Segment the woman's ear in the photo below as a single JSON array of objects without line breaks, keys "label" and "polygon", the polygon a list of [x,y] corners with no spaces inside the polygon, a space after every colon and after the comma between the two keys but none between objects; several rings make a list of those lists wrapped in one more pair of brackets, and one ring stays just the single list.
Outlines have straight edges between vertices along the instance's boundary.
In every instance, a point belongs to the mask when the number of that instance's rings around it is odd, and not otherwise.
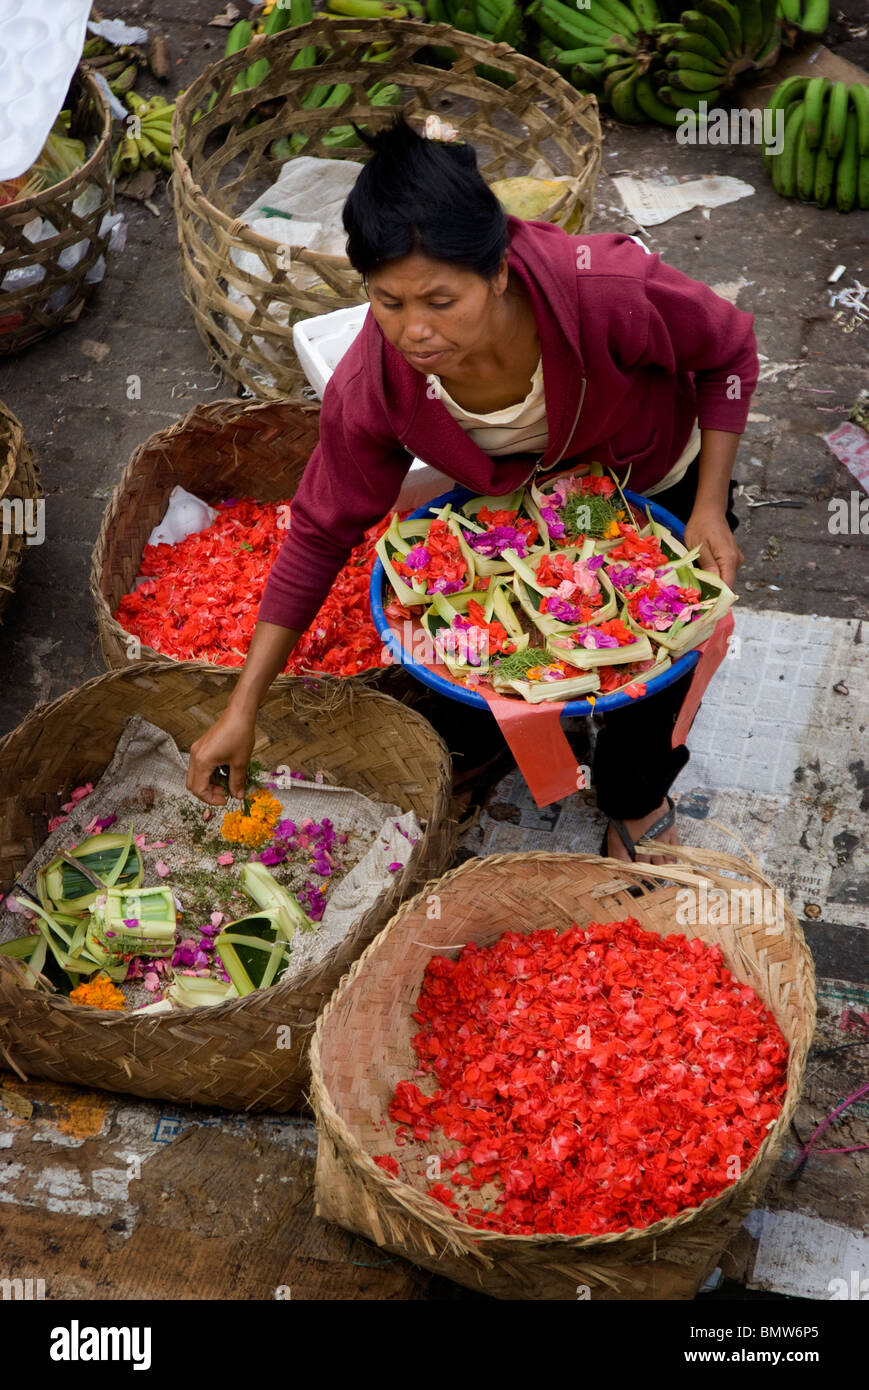
[{"label": "woman's ear", "polygon": [[509,270],[508,265],[509,257],[509,253],[505,250],[498,268],[492,282],[493,289],[496,295],[501,296],[506,292],[509,276]]}]

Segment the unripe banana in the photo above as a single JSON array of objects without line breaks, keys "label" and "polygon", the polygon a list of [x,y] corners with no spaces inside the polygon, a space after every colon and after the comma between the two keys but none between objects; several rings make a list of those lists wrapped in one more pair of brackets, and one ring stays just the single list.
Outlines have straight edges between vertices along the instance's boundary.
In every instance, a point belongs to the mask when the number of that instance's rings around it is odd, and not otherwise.
[{"label": "unripe banana", "polygon": [[798,9],[799,17],[797,21],[798,25],[804,32],[816,35],[823,35],[829,23],[829,0],[805,0],[805,7],[800,6]]},{"label": "unripe banana", "polygon": [[615,85],[609,94],[609,98],[615,114],[619,120],[628,123],[639,123],[643,121],[643,112],[637,103],[635,94],[636,72]]},{"label": "unripe banana", "polygon": [[670,85],[677,90],[698,93],[719,92],[722,86],[721,78],[711,73],[693,71],[689,69],[681,68],[670,74]]},{"label": "unripe banana", "polygon": [[674,110],[667,106],[658,96],[655,92],[650,78],[647,73],[637,78],[635,92],[636,100],[639,107],[649,118],[667,126],[675,128],[678,124],[678,119]]},{"label": "unripe banana", "polygon": [[816,151],[809,146],[807,138],[807,125],[808,115],[804,117],[797,143],[797,190],[799,197],[802,201],[812,201],[814,196],[814,188],[816,168]]},{"label": "unripe banana", "polygon": [[807,85],[804,97],[806,112],[804,128],[806,144],[809,149],[816,149],[819,145],[824,127],[824,120],[826,99],[832,84],[826,77],[820,76],[811,79]]},{"label": "unripe banana", "polygon": [[869,154],[869,85],[859,83],[849,86],[849,96],[851,105],[857,117],[859,151],[861,156]]},{"label": "unripe banana", "polygon": [[731,56],[738,56],[742,51],[742,34],[738,11],[726,0],[697,0],[697,8],[703,13],[714,19],[727,36],[728,44],[728,51]]},{"label": "unripe banana", "polygon": [[815,152],[815,178],[813,192],[814,201],[822,208],[828,206],[832,198],[835,181],[836,161],[827,154],[822,140]]},{"label": "unripe banana", "polygon": [[829,111],[825,134],[825,149],[832,159],[838,156],[843,146],[846,132],[849,101],[848,87],[842,82],[835,82],[829,95]]},{"label": "unripe banana", "polygon": [[765,36],[763,28],[763,20],[759,0],[741,0],[739,7],[739,14],[741,23],[743,43],[743,51],[753,55],[759,51],[763,43]]},{"label": "unripe banana", "polygon": [[713,62],[721,63],[725,61],[723,53],[713,42],[701,34],[686,32],[673,44],[671,51],[679,53],[692,53],[706,57]]},{"label": "unripe banana", "polygon": [[847,118],[843,147],[837,163],[835,189],[836,205],[840,212],[851,212],[857,200],[857,187],[859,155],[858,150],[858,132],[856,114],[849,111]]},{"label": "unripe banana", "polygon": [[646,32],[652,32],[661,22],[661,15],[654,0],[631,0],[631,7],[640,22],[641,28]]},{"label": "unripe banana", "polygon": [[727,55],[729,44],[728,37],[724,29],[711,16],[694,9],[682,12],[681,21],[687,31],[701,36],[707,39],[719,52],[723,56]]},{"label": "unripe banana", "polygon": [[678,51],[680,52],[670,54],[665,61],[665,66],[671,70],[687,69],[703,73],[711,73],[720,76],[727,70],[726,62],[720,58],[715,61],[694,53]]},{"label": "unripe banana", "polygon": [[777,192],[784,197],[793,198],[796,192],[797,172],[797,159],[800,134],[805,121],[805,104],[801,101],[794,105],[788,116],[785,129],[784,148],[776,160],[773,169],[773,182]]}]

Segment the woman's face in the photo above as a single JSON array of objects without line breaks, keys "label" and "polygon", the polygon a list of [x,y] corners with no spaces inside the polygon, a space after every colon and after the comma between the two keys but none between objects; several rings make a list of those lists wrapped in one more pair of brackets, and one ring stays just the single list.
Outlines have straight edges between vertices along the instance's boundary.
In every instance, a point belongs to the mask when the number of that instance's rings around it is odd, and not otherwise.
[{"label": "woman's face", "polygon": [[506,288],[508,275],[506,254],[495,278],[490,281],[471,271],[415,253],[383,265],[369,274],[368,287],[372,313],[387,340],[421,373],[454,376],[465,358],[487,346],[492,325],[491,316]]}]

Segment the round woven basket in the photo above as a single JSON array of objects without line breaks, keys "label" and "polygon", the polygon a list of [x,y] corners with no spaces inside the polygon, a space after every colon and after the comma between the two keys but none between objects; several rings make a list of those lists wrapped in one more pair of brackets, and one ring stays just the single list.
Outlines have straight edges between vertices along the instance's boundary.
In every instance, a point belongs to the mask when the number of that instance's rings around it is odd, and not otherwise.
[{"label": "round woven basket", "polygon": [[[37,194],[0,207],[0,284],[9,271],[38,267],[44,272],[37,283],[0,291],[0,355],[16,352],[78,317],[85,302],[95,286],[86,279],[101,256],[106,254],[110,232],[100,235],[102,220],[113,208],[114,184],[111,172],[111,116],[107,102],[91,75],[80,69],[73,80],[65,105],[71,109],[71,135],[86,142],[95,136],[99,142],[89,159],[67,179]],[[56,228],[56,234],[34,244],[25,234],[25,228],[38,216]],[[65,269],[60,256],[82,242],[87,243],[82,256]]]},{"label": "round woven basket", "polygon": [[[277,502],[293,496],[318,438],[319,407],[285,403],[250,403],[228,400],[197,406],[173,425],[152,435],[134,451],[107,505],[92,557],[91,586],[102,653],[109,669],[126,669],[134,659],[176,664],[175,660],[142,644],[113,617],[123,596],[132,590],[151,531],[164,517],[172,487],[181,486],[212,505],[231,497],[253,497],[262,502]],[[211,663],[197,663],[208,669],[223,669]]]},{"label": "round woven basket", "polygon": [[[565,193],[541,215],[585,231],[590,221],[602,139],[595,97],[580,94],[558,74],[503,44],[494,45],[446,26],[404,21],[356,20],[316,21],[259,41],[255,51],[271,65],[259,86],[230,95],[237,75],[251,64],[251,48],[209,66],[177,102],[173,124],[173,192],[186,294],[207,349],[226,373],[260,397],[278,398],[299,392],[307,383],[293,349],[292,325],[300,319],[365,301],[362,282],[343,255],[327,255],[259,236],[237,215],[273,182],[282,166],[269,157],[269,144],[278,137],[305,134],[304,156],[330,157],[322,138],[330,129],[353,121],[377,127],[392,119],[397,107],[373,105],[366,92],[375,79],[400,85],[404,114],[418,128],[431,111],[447,119],[477,150],[481,172],[488,181],[520,175],[569,178]],[[303,99],[315,84],[346,83],[352,90],[341,106],[303,110]],[[372,42],[387,40],[395,47],[388,62],[373,64],[361,61]],[[486,79],[474,69],[482,63],[493,65],[516,79],[508,89]],[[297,53],[315,44],[320,60],[315,68],[292,68]],[[233,257],[252,252],[261,259],[262,274],[242,272]],[[451,66],[434,66],[431,44],[448,45],[456,55]],[[346,151],[350,158],[363,159],[363,147]],[[229,288],[243,297],[241,303],[229,297]],[[262,118],[248,125],[255,107]],[[306,271],[307,287],[296,277]]]},{"label": "round woven basket", "polygon": [[[406,903],[353,967],[318,1020],[311,1051],[312,1091],[320,1138],[316,1177],[319,1214],[422,1266],[475,1289],[504,1299],[575,1299],[584,1287],[592,1299],[688,1299],[695,1295],[731,1235],[756,1202],[782,1144],[795,1106],[814,1026],[814,967],[795,915],[785,908],[783,926],[743,925],[681,927],[676,924],[677,892],[684,887],[771,886],[757,867],[732,856],[680,847],[678,866],[631,865],[587,855],[515,854],[468,861]],[[372,1154],[391,1153],[401,1162],[387,1110],[397,1081],[410,1077],[418,1064],[410,1042],[418,1027],[412,1017],[426,966],[434,953],[456,954],[461,944],[491,944],[501,933],[623,919],[630,916],[661,936],[675,931],[718,944],[730,971],[764,998],[790,1047],[784,1107],[749,1168],[719,1196],[641,1230],[603,1236],[510,1236],[470,1228],[425,1192],[426,1181],[393,1180],[372,1161]],[[431,1153],[454,1146],[436,1131],[430,1142]],[[440,918],[431,919],[432,894],[439,900]]]},{"label": "round woven basket", "polygon": [[27,526],[33,522],[32,509],[40,495],[37,473],[32,452],[24,436],[23,429],[17,417],[0,402],[0,617],[11,596],[27,542]]},{"label": "round woven basket", "polygon": [[[269,693],[259,715],[256,756],[272,765],[288,764],[360,791],[374,799],[414,810],[424,830],[406,865],[343,942],[319,962],[293,978],[226,1004],[146,1017],[91,1009],[22,985],[22,972],[13,960],[0,956],[0,1059],[19,1073],[154,1098],[253,1110],[288,1111],[299,1104],[308,1074],[308,1045],[315,1018],[348,967],[407,895],[450,862],[455,828],[448,819],[449,759],[445,746],[424,719],[379,692],[340,690],[328,704],[317,701],[295,681]],[[0,742],[0,892],[7,892],[46,836],[46,824],[72,787],[99,778],[109,763],[127,718],[137,713],[170,734],[184,753],[222,711],[234,682],[232,674],[185,663],[171,667],[149,664],[97,678],[36,711]],[[277,1027],[290,1028],[290,1047]]]}]

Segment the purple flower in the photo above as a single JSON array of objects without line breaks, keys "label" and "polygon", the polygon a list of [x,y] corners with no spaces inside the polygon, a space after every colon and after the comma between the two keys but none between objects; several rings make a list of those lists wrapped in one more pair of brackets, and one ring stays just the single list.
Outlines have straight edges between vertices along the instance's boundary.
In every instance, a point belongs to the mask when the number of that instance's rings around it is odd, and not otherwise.
[{"label": "purple flower", "polygon": [[263,850],[259,857],[259,862],[270,867],[282,863],[286,858],[287,850],[270,847]]},{"label": "purple flower", "polygon": [[135,918],[131,918],[129,919],[123,919],[124,925],[130,928],[134,928],[138,927],[139,923],[139,919]]},{"label": "purple flower", "polygon": [[541,611],[550,614],[558,620],[565,623],[576,623],[580,616],[580,610],[572,605],[565,599],[552,595],[545,600]]},{"label": "purple flower", "polygon": [[389,864],[387,867],[389,872],[396,872],[404,867],[402,863],[396,861]]},{"label": "purple flower", "polygon": [[602,566],[604,562],[604,555],[599,555],[597,556],[593,555],[584,562],[587,570],[590,572],[594,572]]},{"label": "purple flower", "polygon": [[113,938],[117,935],[114,931],[106,930],[105,935],[108,938]]},{"label": "purple flower", "polygon": [[628,565],[622,565],[624,566],[612,568],[609,572],[609,576],[612,583],[617,589],[621,591],[637,582],[637,577],[635,567]]},{"label": "purple flower", "polygon": [[114,814],[96,820],[96,827],[98,832],[103,832],[117,821],[118,817]]},{"label": "purple flower", "polygon": [[558,539],[563,538],[565,534],[565,525],[559,519],[553,507],[545,507],[541,509],[541,516],[546,523],[551,537]]},{"label": "purple flower", "polygon": [[431,559],[430,552],[422,545],[420,544],[413,547],[408,553],[405,558],[405,564],[413,570],[421,569],[429,564]]},{"label": "purple flower", "polygon": [[458,592],[462,590],[464,586],[463,580],[448,580],[443,577],[439,577],[428,589],[428,593],[441,593],[446,595]]},{"label": "purple flower", "polygon": [[273,839],[288,840],[297,834],[297,828],[293,820],[285,819],[279,822],[275,829]]},{"label": "purple flower", "polygon": [[505,549],[513,549],[521,558],[528,554],[525,534],[513,526],[499,525],[482,534],[471,534],[466,536],[474,550],[487,558],[493,558],[501,555]]}]

